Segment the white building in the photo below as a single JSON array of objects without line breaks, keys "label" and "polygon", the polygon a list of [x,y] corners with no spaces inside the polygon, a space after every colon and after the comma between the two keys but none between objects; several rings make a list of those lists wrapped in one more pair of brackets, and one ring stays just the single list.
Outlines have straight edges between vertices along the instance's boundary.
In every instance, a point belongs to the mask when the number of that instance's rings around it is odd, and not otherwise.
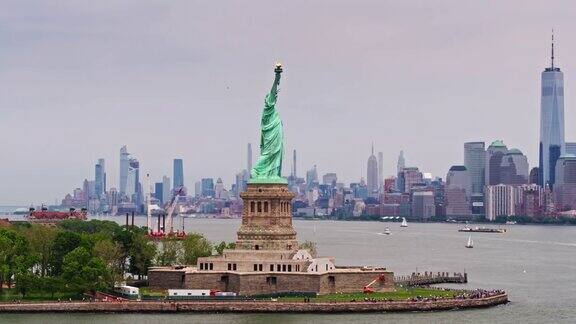
[{"label": "white building", "polygon": [[486,218],[491,221],[494,221],[499,216],[510,216],[515,215],[515,193],[514,186],[510,185],[499,184],[497,185],[490,185],[485,187],[485,205]]}]

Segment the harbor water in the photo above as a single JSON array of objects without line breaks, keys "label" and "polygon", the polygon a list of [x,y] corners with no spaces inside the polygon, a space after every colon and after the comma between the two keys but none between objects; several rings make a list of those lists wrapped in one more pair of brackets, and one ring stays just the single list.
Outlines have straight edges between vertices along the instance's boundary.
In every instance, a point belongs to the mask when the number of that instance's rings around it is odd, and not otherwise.
[{"label": "harbor water", "polygon": [[[433,271],[468,272],[469,284],[456,286],[470,288],[503,289],[507,291],[511,302],[505,305],[487,309],[424,313],[340,314],[10,314],[0,314],[0,322],[13,323],[141,323],[271,323],[374,323],[388,321],[398,323],[429,322],[436,323],[459,322],[490,323],[573,323],[576,316],[576,227],[556,226],[509,225],[505,234],[483,233],[473,233],[474,249],[465,248],[469,234],[457,232],[461,225],[455,224],[431,224],[411,223],[404,229],[398,223],[329,221],[305,221],[295,220],[294,224],[300,241],[309,240],[317,242],[319,255],[335,257],[337,265],[367,265],[384,266],[400,275],[415,272]],[[213,242],[234,240],[236,231],[240,223],[239,219],[220,219],[188,218],[185,222],[186,230],[200,232]],[[125,217],[99,217],[124,223]],[[146,221],[145,217],[136,217],[136,224],[143,225]],[[381,234],[387,226],[391,229],[391,235]],[[11,219],[21,219],[21,216],[7,216]]]}]

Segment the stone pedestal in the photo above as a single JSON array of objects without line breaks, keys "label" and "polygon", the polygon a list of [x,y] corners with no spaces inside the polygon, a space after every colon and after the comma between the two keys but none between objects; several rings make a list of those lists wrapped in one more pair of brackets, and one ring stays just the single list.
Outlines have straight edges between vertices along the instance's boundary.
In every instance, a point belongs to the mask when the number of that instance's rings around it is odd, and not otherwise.
[{"label": "stone pedestal", "polygon": [[270,184],[248,183],[246,191],[240,194],[244,204],[241,227],[237,232],[238,239],[236,245],[236,250],[285,250],[294,251],[298,250],[298,243],[296,239],[296,232],[292,227],[291,204],[294,194],[290,192],[286,184]]}]

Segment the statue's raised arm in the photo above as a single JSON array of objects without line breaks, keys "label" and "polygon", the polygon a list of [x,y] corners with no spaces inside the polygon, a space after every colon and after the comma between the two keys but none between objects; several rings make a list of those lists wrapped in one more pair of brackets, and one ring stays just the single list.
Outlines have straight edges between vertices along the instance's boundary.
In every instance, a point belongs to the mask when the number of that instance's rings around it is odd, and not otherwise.
[{"label": "statue's raised arm", "polygon": [[261,122],[261,135],[260,148],[261,152],[257,163],[251,171],[250,183],[286,183],[286,180],[281,176],[281,172],[283,156],[283,134],[282,123],[275,106],[277,98],[278,86],[280,82],[280,77],[283,70],[281,64],[277,63],[274,70],[275,78],[270,93],[266,95]]}]

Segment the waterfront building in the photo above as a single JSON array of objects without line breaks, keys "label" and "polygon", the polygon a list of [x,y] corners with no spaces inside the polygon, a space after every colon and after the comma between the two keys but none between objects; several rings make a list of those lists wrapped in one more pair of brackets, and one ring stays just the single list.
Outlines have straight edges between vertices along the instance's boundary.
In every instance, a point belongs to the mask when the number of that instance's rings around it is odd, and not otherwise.
[{"label": "waterfront building", "polygon": [[486,151],[484,142],[468,142],[464,144],[464,165],[470,174],[471,182],[471,189],[472,193],[483,193],[484,189],[485,179]]},{"label": "waterfront building", "polygon": [[184,179],[183,164],[183,160],[181,159],[174,159],[173,162],[173,187],[175,190],[178,188],[184,187]]},{"label": "waterfront building", "polygon": [[540,121],[539,165],[539,169],[540,173],[539,177],[541,187],[548,183],[552,187],[555,182],[555,168],[556,162],[564,151],[565,138],[564,137],[564,93],[563,74],[560,69],[554,65],[554,40],[552,35],[551,67],[545,68],[541,75],[541,98]]},{"label": "waterfront building", "polygon": [[435,212],[434,195],[433,191],[417,191],[412,194],[412,203],[411,207],[412,211],[411,215],[413,219],[423,220],[427,220],[430,218],[435,216]]},{"label": "waterfront building", "polygon": [[336,185],[337,181],[337,174],[335,173],[327,173],[322,177],[323,179],[323,184],[333,186],[333,187]]},{"label": "waterfront building", "polygon": [[542,211],[544,200],[544,190],[539,185],[535,184],[526,184],[515,187],[515,214],[520,216],[537,217],[542,216]]},{"label": "waterfront building", "polygon": [[529,180],[529,167],[528,163],[527,158],[520,150],[516,149],[510,149],[502,158],[500,169],[500,183],[505,184],[510,184],[514,185],[527,184]]},{"label": "waterfront building", "polygon": [[447,179],[444,191],[444,201],[445,215],[453,219],[467,220],[471,218],[471,207],[470,198],[472,194],[472,190],[471,175],[465,166],[459,165],[451,167],[447,175]]},{"label": "waterfront building", "polygon": [[556,175],[556,180],[553,192],[554,199],[557,211],[564,211],[576,209],[576,156],[571,154],[561,155],[557,161],[555,173]]},{"label": "waterfront building", "polygon": [[199,198],[200,197],[202,196],[202,181],[196,181],[195,184],[195,197]]},{"label": "waterfront building", "polygon": [[504,156],[508,151],[507,146],[500,140],[496,140],[489,146],[486,152],[485,177],[485,185],[496,185],[502,183],[502,160]]},{"label": "waterfront building", "polygon": [[127,192],[128,179],[129,159],[129,154],[126,146],[122,146],[120,150],[119,178],[120,192],[122,194],[126,194]]},{"label": "waterfront building", "polygon": [[379,174],[378,169],[378,163],[376,158],[374,154],[374,148],[372,144],[372,150],[367,162],[367,186],[368,194],[371,198],[377,196],[378,192],[378,182],[379,184],[378,177]]},{"label": "waterfront building", "polygon": [[96,164],[95,167],[95,195],[99,198],[104,196],[106,191],[106,176],[105,163],[105,159],[101,158],[100,158]]},{"label": "waterfront building", "polygon": [[396,187],[396,177],[392,177],[394,176],[390,177],[389,177],[384,180],[383,192],[389,192],[393,191]]},{"label": "waterfront building", "polygon": [[499,216],[511,216],[515,215],[515,191],[513,185],[498,184],[496,185],[489,185],[485,187],[485,205],[486,218],[491,221],[494,221]]}]

